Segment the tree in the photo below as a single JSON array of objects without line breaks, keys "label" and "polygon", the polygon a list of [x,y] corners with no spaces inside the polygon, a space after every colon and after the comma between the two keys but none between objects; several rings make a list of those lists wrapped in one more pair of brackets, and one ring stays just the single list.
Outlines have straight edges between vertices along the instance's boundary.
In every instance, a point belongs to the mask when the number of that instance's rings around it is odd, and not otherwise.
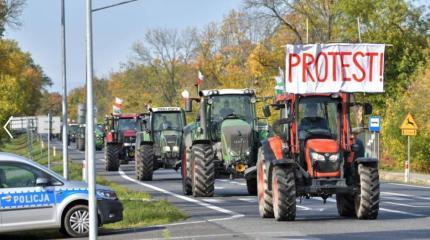
[{"label": "tree", "polygon": [[5,27],[8,26],[13,28],[18,27],[21,25],[20,19],[19,18],[22,12],[23,8],[25,4],[25,0],[0,0],[0,38],[3,37],[5,31]]}]

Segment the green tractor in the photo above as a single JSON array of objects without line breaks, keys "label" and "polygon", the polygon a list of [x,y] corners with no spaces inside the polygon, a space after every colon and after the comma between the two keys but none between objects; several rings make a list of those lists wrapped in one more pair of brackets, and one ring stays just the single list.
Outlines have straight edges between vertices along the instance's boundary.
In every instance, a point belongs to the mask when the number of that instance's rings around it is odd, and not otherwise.
[{"label": "green tractor", "polygon": [[186,123],[185,113],[180,107],[161,107],[157,108],[152,108],[149,112],[142,115],[141,122],[141,127],[142,131],[137,133],[135,151],[135,158],[136,178],[141,181],[144,180],[151,181],[153,176],[153,171],[160,168],[170,169],[172,168],[176,170],[181,166],[181,162],[182,130]]},{"label": "green tractor", "polygon": [[[85,151],[85,145],[86,138],[85,140],[86,134],[86,125],[84,124],[79,124],[75,131],[75,134],[76,148],[81,151]],[[102,150],[104,146],[104,138],[103,125],[97,124],[97,125],[95,129],[95,149],[98,151]]]},{"label": "green tractor", "polygon": [[81,151],[85,151],[85,139],[86,129],[85,124],[79,124],[77,128],[76,129],[75,136],[76,148]]},{"label": "green tractor", "polygon": [[[183,132],[183,140],[182,177],[183,191],[185,195],[192,195],[198,197],[210,197],[214,195],[214,188],[215,178],[232,178],[246,177],[248,194],[255,195],[257,191],[256,174],[247,174],[251,169],[255,168],[260,141],[267,137],[268,129],[267,122],[259,121],[256,115],[256,95],[254,90],[248,89],[224,89],[220,90],[204,90],[199,92],[199,98],[185,98],[187,112],[192,111],[192,101],[199,102],[200,106],[197,116],[196,121],[186,126]],[[186,93],[184,97],[190,94]]]}]

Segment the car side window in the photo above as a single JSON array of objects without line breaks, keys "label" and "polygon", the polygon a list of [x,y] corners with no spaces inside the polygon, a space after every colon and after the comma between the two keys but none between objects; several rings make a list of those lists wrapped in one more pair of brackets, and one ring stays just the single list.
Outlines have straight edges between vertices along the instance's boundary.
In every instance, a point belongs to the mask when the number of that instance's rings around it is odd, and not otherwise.
[{"label": "car side window", "polygon": [[49,181],[51,178],[50,176],[38,169],[26,164],[18,163],[6,163],[0,165],[0,188],[17,188],[32,187],[36,186],[36,178],[41,177],[48,178]]}]

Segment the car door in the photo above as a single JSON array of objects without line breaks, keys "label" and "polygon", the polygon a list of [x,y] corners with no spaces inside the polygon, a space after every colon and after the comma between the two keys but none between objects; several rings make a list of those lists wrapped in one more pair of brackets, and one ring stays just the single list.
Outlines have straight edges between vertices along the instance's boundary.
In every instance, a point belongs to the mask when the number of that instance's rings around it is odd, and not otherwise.
[{"label": "car door", "polygon": [[21,162],[2,162],[0,165],[0,203],[2,219],[2,227],[11,230],[26,229],[51,226],[55,226],[56,214],[54,187],[50,186],[36,186],[36,179],[41,178],[49,179],[51,177],[46,173],[35,167]]}]

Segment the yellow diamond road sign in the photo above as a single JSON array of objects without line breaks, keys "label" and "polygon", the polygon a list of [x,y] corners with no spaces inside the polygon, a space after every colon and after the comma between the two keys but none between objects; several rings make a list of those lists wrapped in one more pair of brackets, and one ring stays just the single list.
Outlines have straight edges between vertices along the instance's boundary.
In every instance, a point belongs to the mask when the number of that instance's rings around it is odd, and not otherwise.
[{"label": "yellow diamond road sign", "polygon": [[417,131],[418,127],[415,121],[410,113],[409,112],[402,124],[400,128],[402,131],[402,135],[411,136],[413,136],[417,134]]}]

